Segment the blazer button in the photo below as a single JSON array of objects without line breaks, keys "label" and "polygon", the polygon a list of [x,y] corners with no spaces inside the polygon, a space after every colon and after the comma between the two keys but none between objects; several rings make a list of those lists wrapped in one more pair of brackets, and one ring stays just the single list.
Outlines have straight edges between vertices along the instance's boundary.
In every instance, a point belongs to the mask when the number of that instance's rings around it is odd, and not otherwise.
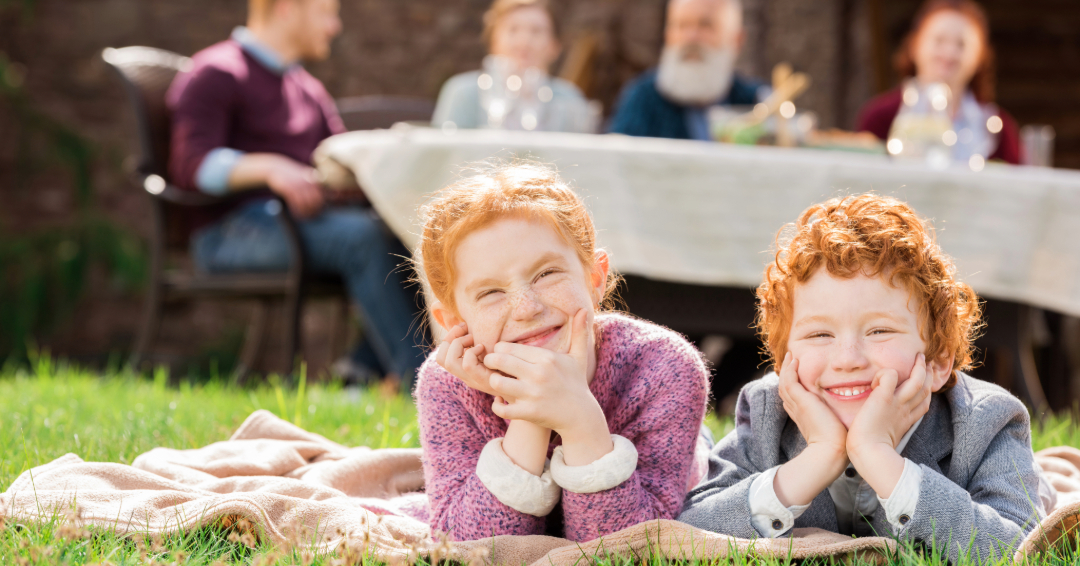
[{"label": "blazer button", "polygon": [[910,523],[910,516],[906,514],[903,514],[899,516],[898,520],[901,525],[906,525],[909,521]]},{"label": "blazer button", "polygon": [[778,519],[774,519],[774,520],[771,525],[773,529],[779,531],[783,529],[783,523],[782,521]]},{"label": "blazer button", "polygon": [[844,474],[845,472],[846,477],[851,478],[855,477],[856,473],[855,469],[851,467],[847,467],[849,468],[846,468]]}]

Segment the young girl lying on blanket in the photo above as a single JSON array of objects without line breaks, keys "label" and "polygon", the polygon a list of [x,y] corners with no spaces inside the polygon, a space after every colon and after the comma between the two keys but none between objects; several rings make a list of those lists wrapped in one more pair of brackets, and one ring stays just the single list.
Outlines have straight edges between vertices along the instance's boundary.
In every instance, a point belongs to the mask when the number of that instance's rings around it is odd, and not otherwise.
[{"label": "young girl lying on blanket", "polygon": [[1003,547],[1019,543],[1053,505],[1054,494],[1033,460],[1029,414],[1021,402],[1003,389],[960,373],[972,364],[972,338],[979,325],[980,307],[973,289],[956,279],[954,267],[934,241],[932,233],[909,206],[892,198],[864,195],[811,206],[778,237],[778,251],[758,290],[759,328],[779,375],[773,373],[744,387],[737,402],[736,429],[717,444],[710,463],[709,479],[691,492],[680,520],[710,530],[745,538],[787,536],[793,527],[815,527],[858,536],[894,536],[934,548],[955,563],[960,554],[978,560],[1012,554]]},{"label": "young girl lying on blanket", "polygon": [[596,232],[583,202],[554,171],[541,165],[519,164],[497,166],[444,188],[423,210],[423,233],[417,256],[421,274],[434,297],[432,316],[448,333],[421,368],[416,393],[432,530],[445,532],[454,540],[470,540],[496,535],[552,534],[583,542],[646,521],[677,516],[688,489],[704,476],[709,447],[696,451],[707,399],[707,372],[699,353],[679,335],[663,327],[602,310],[614,283],[606,253],[596,247]]}]

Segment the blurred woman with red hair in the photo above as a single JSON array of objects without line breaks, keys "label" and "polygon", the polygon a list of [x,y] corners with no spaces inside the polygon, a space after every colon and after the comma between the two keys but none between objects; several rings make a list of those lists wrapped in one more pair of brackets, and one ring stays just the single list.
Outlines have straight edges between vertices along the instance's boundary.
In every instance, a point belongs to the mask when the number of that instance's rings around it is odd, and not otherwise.
[{"label": "blurred woman with red hair", "polygon": [[955,147],[954,152],[980,153],[983,157],[1019,164],[1021,160],[1021,149],[1017,124],[1011,116],[995,104],[995,73],[994,54],[989,42],[989,25],[985,11],[974,0],[928,0],[917,13],[911,30],[905,38],[896,56],[895,67],[905,82],[898,88],[874,98],[859,113],[857,130],[870,132],[884,140],[888,138],[893,122],[907,98],[905,91],[935,83],[943,83],[951,89],[952,97],[949,107],[956,137],[945,143]]}]

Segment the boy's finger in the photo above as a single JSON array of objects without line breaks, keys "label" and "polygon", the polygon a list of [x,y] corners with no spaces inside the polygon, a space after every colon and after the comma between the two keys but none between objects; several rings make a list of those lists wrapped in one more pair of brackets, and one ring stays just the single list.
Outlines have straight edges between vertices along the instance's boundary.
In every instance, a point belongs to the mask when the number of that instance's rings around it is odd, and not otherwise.
[{"label": "boy's finger", "polygon": [[798,360],[793,358],[792,354],[789,351],[785,356],[779,374],[780,383],[781,387],[791,387],[792,384],[798,384],[798,376],[797,372],[798,364]]},{"label": "boy's finger", "polygon": [[898,394],[902,402],[908,403],[915,399],[920,398],[929,378],[924,361],[925,357],[921,353],[916,356],[915,363],[907,381],[901,385]]},{"label": "boy's finger", "polygon": [[898,373],[892,369],[883,369],[876,374],[872,382],[871,387],[872,391],[870,396],[880,396],[891,397],[895,394],[898,381]]}]

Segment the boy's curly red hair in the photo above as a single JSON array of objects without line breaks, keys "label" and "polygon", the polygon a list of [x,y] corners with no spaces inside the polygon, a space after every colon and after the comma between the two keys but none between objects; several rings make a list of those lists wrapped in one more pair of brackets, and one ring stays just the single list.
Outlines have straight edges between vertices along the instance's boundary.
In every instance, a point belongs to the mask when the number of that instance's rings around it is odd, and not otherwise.
[{"label": "boy's curly red hair", "polygon": [[834,199],[808,207],[793,225],[786,225],[777,235],[775,260],[765,270],[763,283],[757,289],[758,308],[756,324],[774,367],[778,370],[786,353],[792,318],[795,285],[805,282],[822,266],[834,277],[849,278],[861,273],[871,277],[886,277],[890,284],[906,288],[919,306],[919,319],[928,361],[954,356],[951,377],[940,391],[945,391],[955,385],[957,373],[973,365],[973,341],[981,326],[981,307],[977,296],[970,286],[957,280],[953,263],[936,244],[933,228],[921,219],[910,206],[894,198],[870,194],[855,196]]}]

